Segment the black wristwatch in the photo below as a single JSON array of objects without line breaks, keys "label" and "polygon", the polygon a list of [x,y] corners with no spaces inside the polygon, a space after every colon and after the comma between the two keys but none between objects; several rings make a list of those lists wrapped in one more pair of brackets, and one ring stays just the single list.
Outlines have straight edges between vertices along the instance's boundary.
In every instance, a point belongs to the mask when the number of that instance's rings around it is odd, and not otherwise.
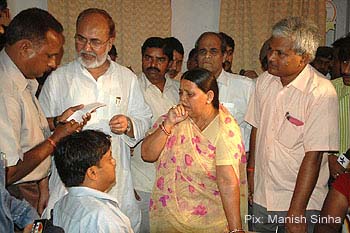
[{"label": "black wristwatch", "polygon": [[55,128],[60,124],[60,121],[58,120],[58,116],[55,116],[53,119],[53,124]]}]

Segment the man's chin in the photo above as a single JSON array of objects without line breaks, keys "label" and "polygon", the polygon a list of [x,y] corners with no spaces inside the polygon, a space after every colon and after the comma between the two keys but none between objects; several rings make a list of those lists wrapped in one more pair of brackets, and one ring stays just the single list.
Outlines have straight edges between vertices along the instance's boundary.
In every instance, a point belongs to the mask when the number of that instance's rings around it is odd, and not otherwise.
[{"label": "man's chin", "polygon": [[343,76],[343,81],[344,85],[349,86],[350,86],[350,76]]}]

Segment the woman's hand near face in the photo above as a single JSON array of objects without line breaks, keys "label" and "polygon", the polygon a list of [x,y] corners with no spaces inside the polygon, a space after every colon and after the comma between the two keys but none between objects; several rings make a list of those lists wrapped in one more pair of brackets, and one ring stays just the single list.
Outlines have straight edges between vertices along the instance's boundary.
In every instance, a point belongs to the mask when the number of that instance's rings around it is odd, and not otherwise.
[{"label": "woman's hand near face", "polygon": [[169,127],[171,128],[175,126],[177,124],[183,121],[188,117],[188,113],[184,108],[182,104],[178,104],[169,109],[168,113],[168,117],[165,121],[164,123],[165,127]]}]

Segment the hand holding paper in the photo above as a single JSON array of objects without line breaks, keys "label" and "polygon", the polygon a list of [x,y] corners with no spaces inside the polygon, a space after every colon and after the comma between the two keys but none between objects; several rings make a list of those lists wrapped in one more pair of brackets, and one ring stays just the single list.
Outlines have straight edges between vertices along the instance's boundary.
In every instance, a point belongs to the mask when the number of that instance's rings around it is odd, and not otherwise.
[{"label": "hand holding paper", "polygon": [[87,113],[91,113],[93,112],[97,109],[101,107],[107,106],[105,105],[107,104],[96,102],[83,106],[85,107],[81,109],[74,112],[67,120],[67,121],[74,120],[78,122],[82,122],[83,120],[83,115],[84,117]]}]

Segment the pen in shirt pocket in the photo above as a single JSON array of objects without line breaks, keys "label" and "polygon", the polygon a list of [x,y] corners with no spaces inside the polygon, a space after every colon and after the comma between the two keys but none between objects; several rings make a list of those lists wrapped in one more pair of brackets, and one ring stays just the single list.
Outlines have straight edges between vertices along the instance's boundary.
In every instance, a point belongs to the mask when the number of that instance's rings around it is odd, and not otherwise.
[{"label": "pen in shirt pocket", "polygon": [[285,116],[288,121],[293,124],[297,126],[301,126],[304,125],[304,121],[303,123],[302,121],[298,119],[293,117],[294,116],[291,116],[289,112],[286,112]]}]

